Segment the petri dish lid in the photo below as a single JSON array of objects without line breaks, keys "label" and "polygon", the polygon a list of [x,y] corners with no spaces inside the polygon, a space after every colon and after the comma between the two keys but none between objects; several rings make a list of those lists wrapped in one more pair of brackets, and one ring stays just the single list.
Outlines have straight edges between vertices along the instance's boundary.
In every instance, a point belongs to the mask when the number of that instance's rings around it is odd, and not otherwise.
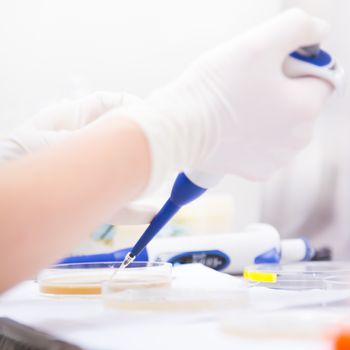
[{"label": "petri dish lid", "polygon": [[257,286],[262,286],[277,289],[299,290],[316,289],[324,289],[324,279],[329,276],[350,271],[350,262],[334,261],[320,261],[318,262],[304,262],[288,264],[258,264],[246,267],[244,270],[244,278],[251,283],[257,283]]},{"label": "petri dish lid", "polygon": [[103,262],[66,264],[54,265],[44,270],[39,274],[38,279],[39,289],[42,294],[54,296],[63,296],[76,295],[74,296],[101,295],[102,283],[113,279],[114,283],[118,285],[120,289],[143,287],[149,286],[154,288],[158,284],[168,284],[171,282],[172,270],[172,264],[161,262],[140,262],[134,262],[125,269],[119,269],[121,262]]},{"label": "petri dish lid", "polygon": [[343,292],[343,294],[348,296],[350,299],[350,271],[336,271],[329,274],[324,278],[324,286],[326,290],[339,291]]},{"label": "petri dish lid", "polygon": [[104,302],[107,307],[121,310],[152,311],[176,311],[187,312],[208,310],[217,309],[228,309],[246,307],[249,303],[249,296],[248,287],[228,290],[207,290],[191,288],[167,288],[135,289],[120,291],[115,289],[112,281],[103,283],[103,296]]},{"label": "petri dish lid", "polygon": [[326,289],[347,290],[350,290],[350,273],[349,271],[341,272],[337,271],[330,274],[324,278],[325,286]]}]

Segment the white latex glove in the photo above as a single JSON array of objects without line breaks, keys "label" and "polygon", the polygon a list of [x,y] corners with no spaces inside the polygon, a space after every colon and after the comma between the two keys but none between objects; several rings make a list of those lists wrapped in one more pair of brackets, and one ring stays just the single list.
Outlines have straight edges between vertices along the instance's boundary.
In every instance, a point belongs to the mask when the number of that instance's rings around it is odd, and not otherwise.
[{"label": "white latex glove", "polygon": [[121,93],[98,92],[76,100],[68,100],[44,110],[17,128],[8,136],[0,140],[0,165],[6,161],[15,159],[21,156],[35,152],[53,144],[63,141],[67,137],[74,135],[74,131],[79,129],[93,122],[108,111],[135,103],[140,103],[140,99],[129,94]]},{"label": "white latex glove", "polygon": [[154,189],[168,174],[185,169],[197,169],[220,175],[232,173],[256,180],[266,179],[295,155],[296,151],[302,148],[309,142],[315,119],[333,88],[325,81],[312,77],[290,78],[284,74],[282,66],[289,53],[302,46],[306,46],[322,42],[329,29],[328,24],[322,20],[312,17],[297,9],[292,9],[203,55],[197,60],[176,80],[167,86],[154,92],[146,101],[149,105],[147,110],[142,106],[123,109],[122,113],[135,119],[142,127],[149,141],[153,163],[153,170],[149,186]]},{"label": "white latex glove", "polygon": [[[63,141],[68,137],[74,135],[75,131],[95,121],[109,111],[114,111],[119,108],[134,104],[142,103],[142,100],[134,96],[123,93],[116,93],[98,92],[87,96],[78,100],[68,100],[48,109],[44,110],[15,130],[8,136],[0,140],[0,166],[7,161],[13,160],[25,155],[33,153],[57,143]],[[155,214],[155,209],[147,206],[131,203],[118,211],[111,219],[109,223],[120,224],[144,224],[149,222]]]}]

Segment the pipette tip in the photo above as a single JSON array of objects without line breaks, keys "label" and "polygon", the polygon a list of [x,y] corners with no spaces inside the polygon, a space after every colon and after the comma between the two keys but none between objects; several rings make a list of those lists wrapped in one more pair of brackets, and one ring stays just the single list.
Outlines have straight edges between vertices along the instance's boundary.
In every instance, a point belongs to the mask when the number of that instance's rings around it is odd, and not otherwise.
[{"label": "pipette tip", "polygon": [[127,267],[128,265],[134,261],[136,257],[129,252],[126,256],[121,265],[120,266],[121,269],[123,269]]}]

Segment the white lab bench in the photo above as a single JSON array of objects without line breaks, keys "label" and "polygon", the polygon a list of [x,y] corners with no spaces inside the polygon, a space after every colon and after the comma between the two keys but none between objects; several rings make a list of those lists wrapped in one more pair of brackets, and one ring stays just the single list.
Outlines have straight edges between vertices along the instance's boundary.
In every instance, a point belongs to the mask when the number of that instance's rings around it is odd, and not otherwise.
[{"label": "white lab bench", "polygon": [[[87,350],[128,349],[138,350],[153,349],[165,349],[169,350],[192,349],[210,350],[217,349],[264,349],[268,350],[275,349],[282,350],[294,349],[322,350],[331,349],[331,342],[326,339],[297,339],[274,337],[260,337],[254,338],[233,336],[225,334],[221,328],[222,314],[215,312],[198,312],[126,311],[113,310],[105,308],[100,297],[46,297],[40,295],[37,284],[33,281],[26,281],[9,291],[0,298],[0,317],[7,317],[53,334],[62,339],[76,344]],[[232,309],[229,313],[234,316],[236,311]],[[284,313],[283,309],[277,312]],[[260,298],[264,299],[263,293]],[[304,306],[304,311],[308,309]]]}]

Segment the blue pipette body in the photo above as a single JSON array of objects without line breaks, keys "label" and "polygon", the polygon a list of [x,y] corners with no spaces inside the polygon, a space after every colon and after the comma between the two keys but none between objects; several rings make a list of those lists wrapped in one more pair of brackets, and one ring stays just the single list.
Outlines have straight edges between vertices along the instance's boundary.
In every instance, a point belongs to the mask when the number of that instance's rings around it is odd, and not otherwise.
[{"label": "blue pipette body", "polygon": [[184,205],[194,200],[203,194],[207,189],[200,187],[195,184],[182,172],[177,177],[174,184],[169,198],[161,209],[153,219],[148,227],[132,249],[130,255],[133,257],[137,256],[163,227],[179,210]]}]

